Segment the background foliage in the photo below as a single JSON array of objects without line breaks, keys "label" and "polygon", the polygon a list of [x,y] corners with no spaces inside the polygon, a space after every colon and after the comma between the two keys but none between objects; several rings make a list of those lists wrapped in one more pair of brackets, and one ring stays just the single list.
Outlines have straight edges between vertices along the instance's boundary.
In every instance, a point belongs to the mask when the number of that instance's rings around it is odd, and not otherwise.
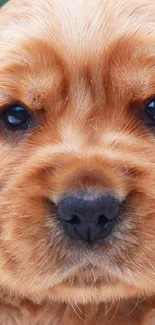
[{"label": "background foliage", "polygon": [[0,0],[0,7],[8,1],[9,0]]}]

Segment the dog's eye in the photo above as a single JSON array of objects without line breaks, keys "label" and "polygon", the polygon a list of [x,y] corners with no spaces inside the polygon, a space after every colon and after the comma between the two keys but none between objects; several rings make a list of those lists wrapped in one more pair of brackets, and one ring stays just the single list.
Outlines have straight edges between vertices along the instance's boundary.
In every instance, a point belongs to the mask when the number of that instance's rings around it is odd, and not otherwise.
[{"label": "dog's eye", "polygon": [[24,129],[28,129],[31,121],[31,115],[28,110],[24,107],[19,105],[15,105],[13,106],[7,107],[3,113],[3,119],[6,126],[8,128],[12,130]]},{"label": "dog's eye", "polygon": [[147,122],[152,124],[155,125],[155,99],[150,100],[147,104],[146,104],[144,112],[144,117],[146,121]]}]

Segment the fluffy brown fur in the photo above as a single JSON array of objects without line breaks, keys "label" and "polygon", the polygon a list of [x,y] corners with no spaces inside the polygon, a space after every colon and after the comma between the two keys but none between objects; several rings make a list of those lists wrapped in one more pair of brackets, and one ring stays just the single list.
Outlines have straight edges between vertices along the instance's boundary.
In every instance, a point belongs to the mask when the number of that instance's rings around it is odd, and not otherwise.
[{"label": "fluffy brown fur", "polygon": [[[7,129],[0,117],[0,181],[0,298],[1,302],[0,324],[5,325],[108,325],[155,325],[155,154],[155,133],[141,122],[141,118],[145,101],[155,95],[155,0],[12,0],[0,10],[0,110],[16,102],[22,103],[33,113],[35,126],[27,131],[13,132]],[[121,219],[110,236],[104,241],[93,246],[71,240],[66,235],[53,211],[53,207],[64,193],[76,189],[86,189],[91,193],[105,188],[109,189],[125,203]]]}]

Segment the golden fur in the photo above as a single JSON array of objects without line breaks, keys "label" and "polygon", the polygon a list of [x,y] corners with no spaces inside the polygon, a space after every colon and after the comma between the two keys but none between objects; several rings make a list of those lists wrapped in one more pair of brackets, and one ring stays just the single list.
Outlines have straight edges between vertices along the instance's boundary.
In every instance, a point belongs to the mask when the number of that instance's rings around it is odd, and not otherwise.
[{"label": "golden fur", "polygon": [[[155,157],[155,134],[140,122],[145,101],[155,95],[155,0],[12,0],[0,10],[0,110],[16,102],[21,102],[31,111],[35,119],[35,127],[27,131],[12,132],[7,130],[0,118],[0,156],[1,161],[0,178],[1,182],[0,197],[0,296],[1,302],[0,325],[108,325],[155,325]],[[53,206],[65,192],[77,189],[86,189],[94,192],[105,188],[112,190],[120,199],[125,201],[124,214],[112,234],[102,243],[91,246],[73,241],[66,236],[53,211]]]}]

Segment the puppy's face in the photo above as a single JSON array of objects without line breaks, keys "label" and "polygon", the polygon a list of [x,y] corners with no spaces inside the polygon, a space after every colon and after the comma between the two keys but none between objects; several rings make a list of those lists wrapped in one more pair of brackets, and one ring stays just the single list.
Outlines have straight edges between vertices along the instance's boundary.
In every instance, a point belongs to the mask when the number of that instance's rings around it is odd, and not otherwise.
[{"label": "puppy's face", "polygon": [[98,302],[117,298],[150,294],[155,291],[154,283],[155,278],[155,125],[155,34],[154,1],[122,1],[116,5],[116,1],[76,1],[75,6],[71,0],[25,1],[17,1],[13,0],[1,10],[0,41],[0,146],[1,162],[0,177],[1,181],[0,210],[0,283],[12,292],[39,301],[48,297],[63,301],[88,302]]}]

